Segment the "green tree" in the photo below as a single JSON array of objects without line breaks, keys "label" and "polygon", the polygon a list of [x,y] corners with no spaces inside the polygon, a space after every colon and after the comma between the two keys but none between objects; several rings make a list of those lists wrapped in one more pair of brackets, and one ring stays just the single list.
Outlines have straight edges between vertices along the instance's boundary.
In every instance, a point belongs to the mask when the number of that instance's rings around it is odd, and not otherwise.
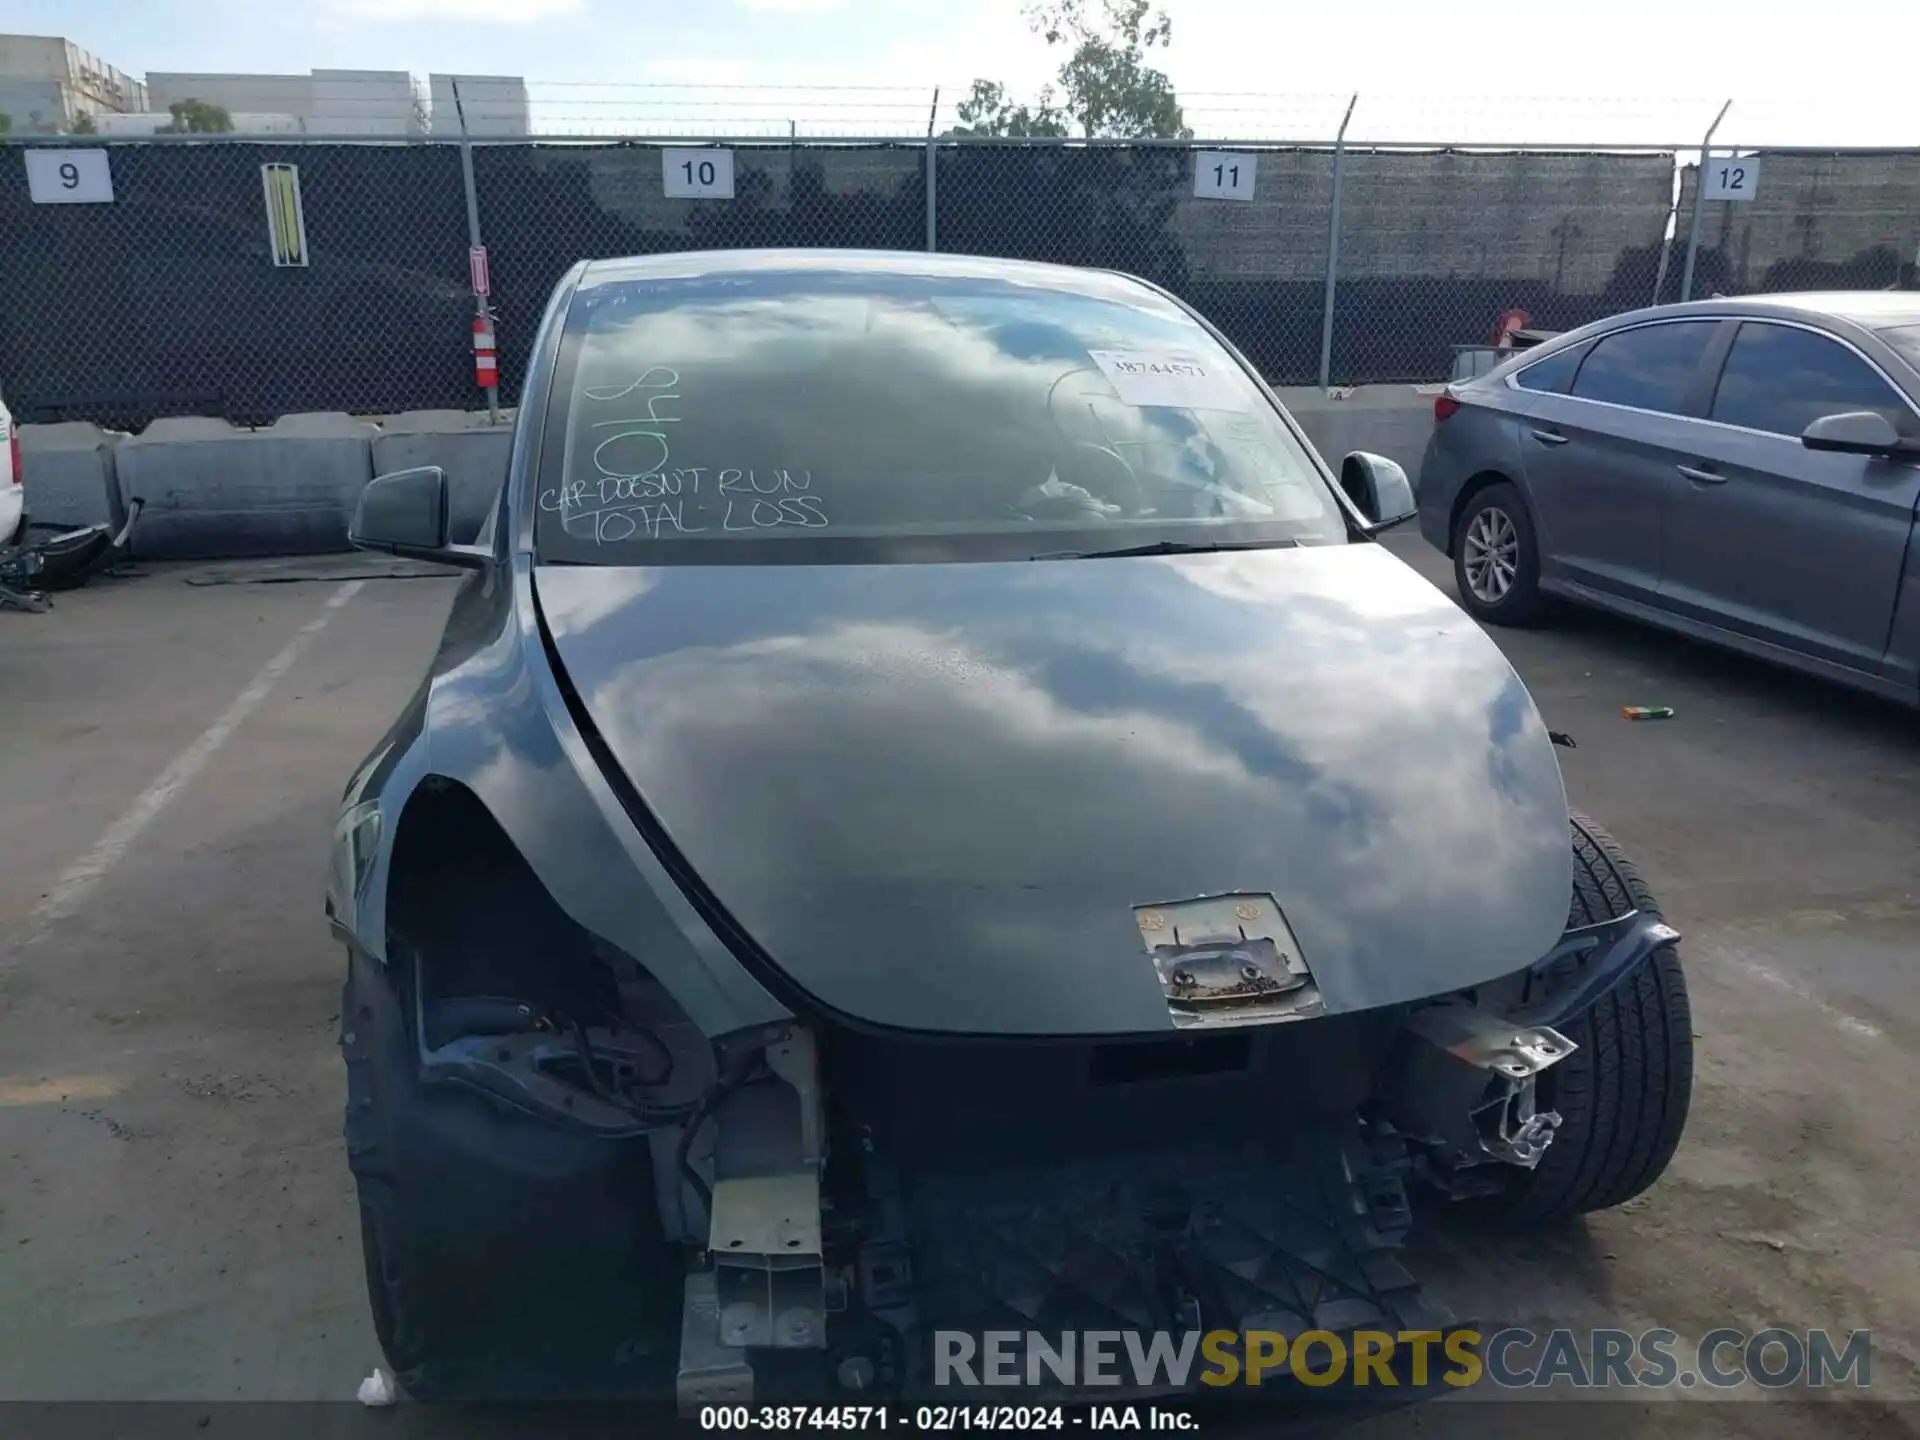
[{"label": "green tree", "polygon": [[961,135],[1008,137],[1064,137],[1069,133],[1065,116],[1053,103],[1053,93],[1050,87],[1042,88],[1036,106],[1016,105],[1008,99],[1006,87],[998,82],[975,79],[968,97],[956,107],[960,123],[951,133]]},{"label": "green tree", "polygon": [[1191,138],[1169,76],[1148,63],[1149,51],[1169,45],[1172,27],[1166,11],[1151,9],[1151,0],[1029,0],[1025,14],[1030,26],[1049,47],[1064,47],[1070,52],[1057,73],[1058,99],[1052,86],[1042,90],[1036,106],[1014,105],[999,82],[976,80],[967,100],[958,108],[962,126],[956,133],[986,135],[1061,135],[1070,123],[1088,138]]},{"label": "green tree", "polygon": [[0,135],[7,135],[12,133],[12,117],[8,114],[0,113]]},{"label": "green tree", "polygon": [[71,133],[89,135],[97,133],[97,125],[90,113],[82,111],[77,114],[72,126]]},{"label": "green tree", "polygon": [[230,133],[235,129],[230,115],[224,107],[190,98],[171,104],[168,108],[172,121],[162,133]]}]

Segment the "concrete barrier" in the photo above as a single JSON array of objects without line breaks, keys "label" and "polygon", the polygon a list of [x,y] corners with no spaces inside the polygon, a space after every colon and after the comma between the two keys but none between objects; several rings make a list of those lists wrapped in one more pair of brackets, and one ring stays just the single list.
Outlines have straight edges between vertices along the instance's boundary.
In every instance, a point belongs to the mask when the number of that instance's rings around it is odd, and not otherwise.
[{"label": "concrete barrier", "polygon": [[358,497],[372,473],[371,444],[377,432],[372,425],[341,413],[290,415],[261,430],[236,429],[224,420],[190,417],[155,420],[144,432],[120,442],[115,461],[124,494],[143,496],[147,504],[133,541],[136,555],[150,559],[209,559],[338,552],[348,549],[346,530]]},{"label": "concrete barrier", "polygon": [[1344,457],[1354,450],[1365,450],[1399,462],[1415,481],[1433,425],[1433,388],[1402,385],[1377,385],[1332,392],[1313,387],[1282,387],[1276,392],[1336,473]]},{"label": "concrete barrier", "polygon": [[115,446],[120,435],[84,421],[44,425],[20,426],[25,505],[31,522],[76,527],[105,523],[118,527],[125,519],[123,496],[116,479]]},{"label": "concrete barrier", "polygon": [[418,466],[437,465],[445,471],[449,482],[452,541],[471,544],[504,483],[513,431],[512,411],[503,411],[500,424],[490,425],[484,413],[440,410],[410,412],[380,419],[381,433],[372,441],[372,462],[375,475]]}]

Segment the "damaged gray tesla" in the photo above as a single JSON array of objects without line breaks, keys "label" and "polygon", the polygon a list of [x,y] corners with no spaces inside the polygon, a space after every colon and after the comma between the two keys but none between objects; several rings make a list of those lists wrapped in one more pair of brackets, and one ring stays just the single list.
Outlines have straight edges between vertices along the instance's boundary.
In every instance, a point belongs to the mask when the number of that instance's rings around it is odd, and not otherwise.
[{"label": "damaged gray tesla", "polygon": [[1011,1330],[1049,1347],[1076,1333],[1421,1329],[1435,1312],[1399,1259],[1417,1185],[1503,1225],[1550,1222],[1625,1201],[1660,1176],[1686,1121],[1693,1043],[1675,934],[1614,842],[1568,807],[1554,742],[1513,669],[1454,604],[1376,542],[1415,508],[1399,466],[1359,453],[1331,472],[1247,362],[1178,299],[1114,274],[935,256],[752,251],[581,263],[557,287],[531,348],[505,487],[476,539],[451,537],[447,477],[430,467],[375,479],[353,523],[357,545],[467,569],[430,674],[343,796],[326,906],[349,960],[340,1036],[349,1078],[346,1130],[378,1338],[416,1396],[676,1389],[681,1403],[937,1394],[933,1341]]}]

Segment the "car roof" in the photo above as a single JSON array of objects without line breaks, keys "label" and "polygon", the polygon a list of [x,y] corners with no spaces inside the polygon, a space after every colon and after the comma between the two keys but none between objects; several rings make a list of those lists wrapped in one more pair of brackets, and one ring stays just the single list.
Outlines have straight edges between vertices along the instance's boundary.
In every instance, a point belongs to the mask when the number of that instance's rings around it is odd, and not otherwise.
[{"label": "car roof", "polygon": [[1139,297],[1156,293],[1144,282],[1118,272],[1019,260],[932,252],[836,249],[773,248],[678,252],[587,261],[579,282],[582,288],[634,280],[682,279],[755,272],[807,272],[850,275],[868,274],[992,280],[1059,290],[1129,294]]},{"label": "car roof", "polygon": [[1745,315],[1791,319],[1815,318],[1871,330],[1920,322],[1920,291],[1822,291],[1721,297],[1631,312],[1636,317],[1659,315]]}]

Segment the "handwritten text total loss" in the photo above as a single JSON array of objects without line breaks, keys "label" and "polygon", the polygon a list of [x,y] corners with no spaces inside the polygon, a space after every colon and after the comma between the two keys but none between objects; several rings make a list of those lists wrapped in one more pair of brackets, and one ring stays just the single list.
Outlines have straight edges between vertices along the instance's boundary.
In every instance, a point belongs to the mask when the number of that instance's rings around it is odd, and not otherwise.
[{"label": "handwritten text total loss", "polygon": [[807,470],[689,467],[629,476],[604,475],[594,479],[577,479],[539,495],[540,510],[560,514],[565,532],[600,543],[617,542],[642,536],[652,539],[709,532],[740,533],[791,527],[824,529],[829,523],[823,499],[810,493],[812,476]]}]

